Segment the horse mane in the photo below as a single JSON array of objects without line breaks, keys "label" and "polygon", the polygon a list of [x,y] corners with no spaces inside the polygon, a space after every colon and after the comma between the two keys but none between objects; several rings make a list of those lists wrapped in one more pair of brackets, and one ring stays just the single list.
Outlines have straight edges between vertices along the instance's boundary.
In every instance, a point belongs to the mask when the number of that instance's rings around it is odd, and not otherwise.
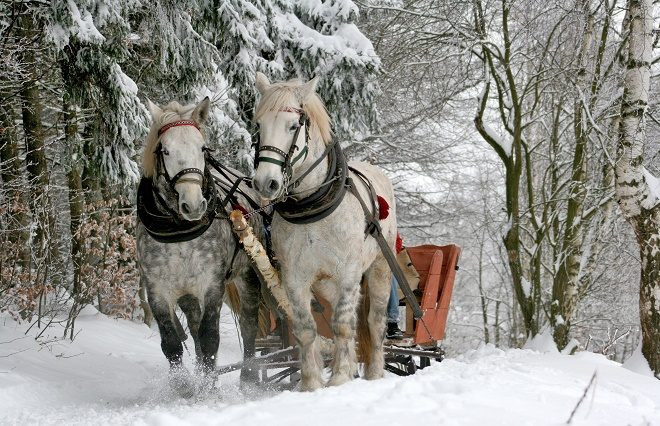
[{"label": "horse mane", "polygon": [[[284,82],[272,83],[265,94],[263,94],[256,110],[255,119],[258,120],[268,111],[276,111],[285,106],[297,107],[302,101],[299,96],[299,88],[302,84],[299,79],[294,79]],[[302,105],[302,109],[304,110],[310,121],[310,133],[313,138],[317,138],[323,141],[326,145],[330,143],[332,139],[332,132],[330,120],[323,102],[316,93],[311,93]]]},{"label": "horse mane", "polygon": [[143,176],[150,178],[155,174],[156,162],[156,157],[155,150],[159,142],[158,131],[164,125],[176,121],[190,119],[195,108],[196,104],[182,105],[174,100],[162,108],[162,113],[158,117],[154,117],[147,137],[145,147],[142,156],[142,162]]}]

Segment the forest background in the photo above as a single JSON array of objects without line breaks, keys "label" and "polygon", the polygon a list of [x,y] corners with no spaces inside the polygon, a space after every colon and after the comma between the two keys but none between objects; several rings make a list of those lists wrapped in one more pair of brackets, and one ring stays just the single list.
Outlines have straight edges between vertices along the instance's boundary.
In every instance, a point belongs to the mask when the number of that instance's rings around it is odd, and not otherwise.
[{"label": "forest background", "polygon": [[594,351],[623,362],[644,340],[643,351],[657,375],[660,371],[660,180],[658,87],[656,6],[651,1],[581,0],[368,1],[328,0],[186,1],[0,0],[0,245],[0,309],[39,328],[59,326],[68,338],[75,336],[75,317],[89,303],[107,315],[149,321],[136,267],[134,193],[140,176],[138,160],[150,122],[145,100],[193,102],[209,95],[213,101],[208,140],[220,160],[251,174],[256,71],[264,72],[273,80],[320,77],[319,92],[334,122],[334,132],[350,158],[371,162],[386,170],[396,186],[399,228],[406,245],[456,243],[463,248],[445,344],[450,355],[487,343],[517,348],[536,335],[551,335],[560,349]]}]

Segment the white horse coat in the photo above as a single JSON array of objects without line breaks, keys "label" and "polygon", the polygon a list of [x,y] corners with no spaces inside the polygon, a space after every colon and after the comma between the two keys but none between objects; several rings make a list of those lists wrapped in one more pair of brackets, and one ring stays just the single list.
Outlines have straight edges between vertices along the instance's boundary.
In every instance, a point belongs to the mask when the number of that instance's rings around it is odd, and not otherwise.
[{"label": "white horse coat", "polygon": [[[348,191],[339,206],[328,216],[316,222],[305,224],[290,223],[276,213],[273,220],[271,230],[274,251],[281,265],[281,279],[293,308],[293,331],[301,350],[302,390],[313,390],[322,386],[321,373],[323,362],[319,349],[316,327],[310,308],[312,291],[330,302],[333,308],[332,327],[335,344],[330,385],[338,385],[352,379],[357,371],[355,347],[356,321],[362,281],[366,286],[364,302],[368,309],[368,315],[360,315],[358,329],[361,358],[366,363],[365,378],[372,379],[382,377],[384,362],[382,345],[384,334],[386,310],[390,292],[390,269],[375,239],[365,235],[365,215],[359,201]],[[305,84],[293,82],[271,84],[263,74],[257,73],[257,86],[262,95],[256,116],[259,125],[262,145],[270,145],[284,152],[289,152],[300,115],[294,111],[301,108],[309,119],[310,129],[301,129],[296,141],[298,153],[305,145],[305,130],[309,130],[308,153],[305,159],[293,165],[291,180],[295,180],[321,156],[330,140],[329,118],[315,90],[316,78]],[[384,198],[391,206],[388,217],[381,221],[383,234],[390,247],[394,247],[396,236],[396,216],[393,189],[389,180],[377,166],[352,161],[351,166],[363,173],[372,183],[377,194]],[[275,200],[281,197],[287,183],[281,166],[260,160],[253,180],[255,188],[265,200]],[[325,160],[308,175],[294,191],[301,199],[313,192],[325,179],[329,162]],[[371,195],[361,180],[351,172],[351,176],[363,200],[369,200]],[[264,155],[275,159],[284,160],[275,150]]]}]

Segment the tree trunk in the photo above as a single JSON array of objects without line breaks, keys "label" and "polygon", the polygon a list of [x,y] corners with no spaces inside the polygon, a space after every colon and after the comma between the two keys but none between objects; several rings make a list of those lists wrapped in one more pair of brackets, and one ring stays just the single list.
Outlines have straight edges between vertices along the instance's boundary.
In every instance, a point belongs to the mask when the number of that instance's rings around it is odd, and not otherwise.
[{"label": "tree trunk", "polygon": [[[26,143],[26,167],[31,189],[31,209],[34,215],[34,219],[37,223],[36,237],[34,242],[40,256],[44,254],[45,238],[46,231],[49,227],[48,217],[45,213],[45,206],[46,188],[48,184],[48,170],[45,153],[45,138],[42,123],[42,107],[40,90],[38,84],[39,77],[37,69],[37,58],[36,51],[38,47],[37,41],[33,41],[31,45],[26,47],[22,58],[25,64],[26,76],[21,85],[20,96],[22,103],[22,120]],[[35,40],[36,36],[35,24],[31,15],[25,14],[20,18],[22,37],[27,40]]]},{"label": "tree trunk", "polygon": [[71,102],[71,94],[65,93],[63,100],[63,111],[65,120],[64,137],[66,150],[69,150],[70,163],[68,166],[67,176],[68,186],[68,198],[70,211],[71,259],[73,266],[73,283],[72,294],[76,299],[79,295],[81,286],[81,271],[83,259],[83,246],[84,242],[79,232],[82,216],[84,212],[84,197],[81,174],[79,165],[80,161],[78,153],[79,138],[78,137],[78,129],[75,109]]},{"label": "tree trunk", "polygon": [[642,334],[642,351],[656,377],[660,379],[660,205],[659,194],[653,192],[649,180],[654,178],[643,168],[644,146],[646,139],[645,114],[648,102],[648,95],[650,87],[650,67],[653,39],[653,5],[651,0],[628,0],[628,21],[629,28],[623,100],[621,110],[621,120],[616,167],[616,195],[623,214],[632,225],[639,245],[641,263],[640,286],[640,318]]},{"label": "tree trunk", "polygon": [[482,311],[482,315],[484,332],[484,341],[487,345],[490,341],[488,318],[488,306],[486,301],[486,297],[483,288],[483,259],[484,243],[483,232],[482,234],[482,238],[480,242],[479,251],[478,277],[477,279]]},{"label": "tree trunk", "polygon": [[10,104],[12,100],[7,93],[0,93],[0,162],[5,165],[1,172],[3,186],[7,192],[7,197],[10,223],[9,228],[9,240],[19,252],[17,257],[19,264],[26,268],[29,264],[29,252],[26,247],[29,237],[28,199],[22,181],[22,169],[19,155],[18,140],[15,124],[14,112]]},{"label": "tree trunk", "polygon": [[581,254],[584,249],[583,244],[583,236],[584,222],[581,217],[583,210],[586,191],[587,142],[590,130],[589,122],[586,116],[585,105],[587,86],[587,61],[593,38],[593,15],[589,9],[589,5],[586,1],[582,6],[584,11],[585,19],[584,32],[578,57],[579,69],[577,75],[577,89],[580,93],[576,95],[573,112],[573,119],[575,142],[571,172],[570,191],[566,214],[564,235],[560,255],[562,259],[553,281],[553,296],[550,308],[550,322],[553,329],[553,335],[555,342],[560,350],[564,349],[568,343],[571,323],[573,315],[578,303],[578,275],[580,270]]}]

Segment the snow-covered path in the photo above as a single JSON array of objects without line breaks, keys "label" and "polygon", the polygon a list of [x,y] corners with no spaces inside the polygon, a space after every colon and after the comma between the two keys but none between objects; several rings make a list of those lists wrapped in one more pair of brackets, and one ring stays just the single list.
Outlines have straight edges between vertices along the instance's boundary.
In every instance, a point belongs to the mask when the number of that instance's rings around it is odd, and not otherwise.
[{"label": "snow-covered path", "polygon": [[[160,351],[158,333],[140,324],[113,320],[89,311],[78,320],[79,334],[73,343],[36,344],[33,338],[24,336],[25,328],[2,316],[0,321],[0,424],[95,424],[178,425],[184,424],[251,425],[400,425],[562,424],[566,422],[594,372],[598,371],[596,382],[575,415],[573,424],[642,425],[660,425],[660,381],[631,372],[600,355],[582,353],[572,356],[523,350],[502,351],[491,347],[485,347],[454,359],[448,359],[407,378],[391,376],[372,382],[357,380],[337,388],[326,388],[313,393],[288,392],[244,395],[239,391],[236,374],[222,377],[215,394],[192,401],[178,399],[166,390],[166,363]],[[224,315],[221,364],[241,358],[231,317]]]}]

